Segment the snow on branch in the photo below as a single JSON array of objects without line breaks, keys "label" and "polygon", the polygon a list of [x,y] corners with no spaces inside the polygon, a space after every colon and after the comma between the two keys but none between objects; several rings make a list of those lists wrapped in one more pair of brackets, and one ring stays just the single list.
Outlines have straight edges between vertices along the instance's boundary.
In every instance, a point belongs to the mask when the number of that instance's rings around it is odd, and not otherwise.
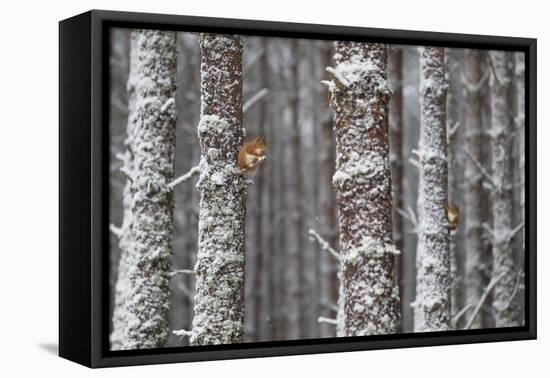
[{"label": "snow on branch", "polygon": [[177,185],[185,181],[200,173],[200,169],[198,165],[190,169],[188,172],[169,183],[167,186],[170,189],[172,189]]},{"label": "snow on branch", "polygon": [[173,330],[172,333],[177,336],[178,336],[182,339],[185,337],[189,337],[193,336],[193,333],[194,332],[182,329],[181,329],[179,330]]},{"label": "snow on branch", "polygon": [[492,176],[483,166],[473,155],[469,150],[468,148],[464,147],[464,151],[467,156],[474,164],[478,169],[483,176],[491,186],[491,188],[495,188],[497,186],[496,185]]},{"label": "snow on branch", "polygon": [[248,111],[257,103],[265,97],[269,92],[268,88],[264,88],[260,90],[244,103],[242,109],[243,114],[244,114]]},{"label": "snow on branch", "polygon": [[340,261],[341,259],[340,254],[330,246],[330,244],[324,239],[313,229],[309,229],[308,232],[310,241],[317,241],[317,242],[321,248],[323,250],[327,252],[337,260]]},{"label": "snow on branch", "polygon": [[408,160],[410,163],[418,169],[420,170],[421,168],[420,157],[420,153],[418,150],[414,149],[412,149],[411,154],[414,156],[411,156]]},{"label": "snow on branch", "polygon": [[118,227],[112,223],[109,225],[109,229],[111,233],[112,233],[119,238],[121,237],[123,232],[122,231],[122,227]]},{"label": "snow on branch", "polygon": [[120,169],[121,172],[125,175],[128,180],[132,182],[134,181],[133,178],[131,171],[126,165],[123,165]]},{"label": "snow on branch", "polygon": [[502,272],[499,276],[491,280],[489,284],[486,288],[482,296],[476,306],[469,320],[464,328],[466,330],[470,329],[472,325],[482,306],[489,294],[496,285],[506,274],[506,272]]},{"label": "snow on branch", "polygon": [[338,323],[337,319],[330,318],[324,317],[319,317],[318,319],[318,323],[323,323],[327,324],[338,325]]},{"label": "snow on branch", "polygon": [[191,269],[181,269],[179,270],[175,270],[170,273],[170,276],[173,277],[178,274],[185,274],[192,275],[196,274],[196,271]]}]

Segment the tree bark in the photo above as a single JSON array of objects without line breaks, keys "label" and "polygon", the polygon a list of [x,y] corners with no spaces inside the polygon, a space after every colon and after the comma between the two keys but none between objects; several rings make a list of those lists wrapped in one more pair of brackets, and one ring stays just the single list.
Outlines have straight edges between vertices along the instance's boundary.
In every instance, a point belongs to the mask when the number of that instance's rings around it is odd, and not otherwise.
[{"label": "tree bark", "polygon": [[[468,158],[465,162],[464,216],[466,263],[466,279],[465,284],[466,298],[465,303],[475,306],[480,300],[483,293],[483,270],[484,262],[483,253],[482,228],[483,219],[482,214],[483,206],[482,199],[483,191],[481,175],[473,160]],[[464,68],[465,118],[465,147],[472,157],[479,162],[483,161],[481,150],[482,140],[482,125],[481,88],[477,87],[482,79],[481,68],[481,61],[484,54],[479,50],[469,50],[464,51]],[[471,328],[482,328],[482,316],[477,316]]]},{"label": "tree bark", "polygon": [[[268,292],[268,268],[270,261],[271,252],[268,243],[265,243],[264,228],[264,220],[265,212],[263,207],[264,197],[264,188],[265,166],[262,166],[260,172],[257,172],[254,180],[255,202],[256,217],[254,227],[254,235],[256,254],[256,267],[253,280],[255,293],[254,308],[254,327],[256,340],[265,340],[269,338],[265,335],[268,328],[265,323],[267,315],[266,308],[266,303],[269,299]],[[268,84],[268,76],[269,70],[267,56],[266,42],[263,40],[258,45],[258,49],[263,48],[264,52],[259,62],[259,80],[260,88],[265,88]],[[265,133],[268,116],[267,111],[267,105],[265,101],[261,101],[258,105],[258,135],[266,136]]]},{"label": "tree bark", "polygon": [[[320,231],[332,248],[338,251],[337,220],[336,200],[332,185],[332,177],[334,173],[335,151],[335,142],[332,130],[332,118],[328,106],[323,108],[321,122],[320,148],[319,155],[321,168],[319,174],[319,191],[321,207],[320,216],[320,221],[322,228]],[[338,266],[334,263],[334,258],[322,250],[319,255],[320,265],[320,288],[321,316],[328,318],[334,317],[334,312],[331,307],[336,304],[338,300],[338,283],[337,274]],[[327,43],[322,45],[321,52],[321,63],[323,74],[326,72],[326,68],[331,64],[333,52],[333,47]],[[321,337],[335,337],[334,326],[327,324],[321,324],[320,329]]]},{"label": "tree bark", "polygon": [[[110,336],[111,350],[118,350],[122,349],[123,334],[125,323],[126,306],[125,305],[127,292],[129,284],[128,279],[128,252],[132,245],[131,232],[132,217],[131,206],[131,181],[127,177],[123,192],[122,204],[123,210],[123,218],[120,232],[118,245],[120,250],[120,256],[114,296],[114,307],[112,321],[112,331]],[[125,150],[123,158],[123,171],[130,173],[133,169],[133,157],[131,137],[133,128],[136,122],[135,104],[136,100],[137,64],[137,32],[130,32],[129,64],[128,79],[126,86],[128,106],[128,118],[126,130]]]},{"label": "tree bark", "polygon": [[[519,150],[519,155],[520,205],[520,221],[525,222],[525,140],[525,53],[515,53],[515,85],[516,107],[516,126]],[[525,227],[522,233],[522,245],[524,251],[525,249]],[[522,252],[521,256],[525,256]]]},{"label": "tree bark", "polygon": [[289,319],[288,334],[288,339],[301,339],[304,331],[304,317],[303,294],[305,284],[304,275],[304,238],[303,201],[302,192],[303,188],[302,167],[302,151],[300,117],[300,98],[299,41],[294,39],[291,43],[291,60],[290,73],[291,93],[290,104],[292,116],[291,123],[290,145],[292,154],[291,187],[292,209],[290,213],[291,227],[294,243],[286,250],[289,254],[286,269],[286,284],[288,288],[288,315]]},{"label": "tree bark", "polygon": [[419,240],[417,255],[418,268],[417,275],[417,297],[415,303],[415,332],[448,330],[450,326],[450,295],[449,230],[445,207],[447,199],[448,171],[447,173],[446,122],[445,110],[446,102],[446,91],[444,53],[442,48],[425,47],[420,49],[421,81],[421,130],[419,155],[421,168],[420,173],[418,208]]},{"label": "tree bark", "polygon": [[510,327],[519,325],[519,307],[516,300],[512,295],[514,291],[516,272],[511,245],[513,212],[512,151],[513,125],[513,56],[511,52],[495,51],[489,51],[493,72],[491,79],[491,121],[493,186],[492,199],[493,225],[493,268],[492,275],[494,279],[504,274],[495,287],[494,292],[493,304],[496,327]]},{"label": "tree bark", "polygon": [[202,34],[200,39],[201,57],[201,118],[198,129],[201,150],[200,177],[197,186],[200,196],[198,261],[195,266],[196,278],[195,314],[190,340],[193,345],[228,344],[242,342],[244,329],[244,277],[246,194],[246,186],[244,176],[237,165],[238,154],[243,142],[242,107],[242,39],[238,36]]},{"label": "tree bark", "polygon": [[[402,151],[403,105],[402,89],[403,75],[403,61],[401,48],[395,47],[389,56],[388,65],[388,75],[392,93],[390,100],[389,127],[390,137],[390,152],[392,183],[393,212],[392,216],[393,226],[393,238],[397,249],[403,253],[403,228],[402,216],[395,211],[395,209],[403,209],[403,155]],[[403,279],[403,254],[396,257],[396,273],[399,278],[399,285],[401,296],[404,292]],[[403,308],[409,304],[401,300],[402,314],[407,310]]]},{"label": "tree bark", "polygon": [[339,209],[340,241],[342,264],[341,276],[343,284],[345,334],[351,336],[396,333],[399,325],[399,291],[394,275],[394,262],[397,251],[392,239],[390,158],[388,144],[388,113],[389,91],[386,72],[387,54],[385,45],[348,42],[335,42],[335,68],[331,70],[333,78],[328,84],[331,95],[331,106],[334,112],[334,128],[337,149],[336,170],[333,179]]},{"label": "tree bark", "polygon": [[[448,88],[446,95],[446,123],[448,178],[448,185],[447,198],[448,206],[458,207],[461,202],[461,191],[458,187],[462,184],[461,175],[464,168],[460,154],[460,131],[465,127],[461,125],[460,112],[460,97],[462,96],[460,83],[462,79],[461,59],[456,50],[450,49],[445,49],[445,69],[446,81]],[[459,257],[461,244],[456,241],[462,239],[462,228],[459,223],[458,228],[451,233],[449,239],[450,261],[450,279],[451,317],[454,317],[460,309],[460,264]]]},{"label": "tree bark", "polygon": [[168,336],[169,285],[171,266],[172,213],[173,209],[172,194],[167,184],[173,180],[175,143],[176,33],[145,30],[139,32],[137,43],[137,70],[138,80],[136,84],[136,120],[132,130],[132,149],[134,156],[134,168],[131,175],[132,179],[131,192],[132,196],[131,205],[132,216],[131,231],[132,244],[128,254],[128,273],[129,287],[126,299],[126,326],[123,339],[123,349],[158,348],[164,346]]}]

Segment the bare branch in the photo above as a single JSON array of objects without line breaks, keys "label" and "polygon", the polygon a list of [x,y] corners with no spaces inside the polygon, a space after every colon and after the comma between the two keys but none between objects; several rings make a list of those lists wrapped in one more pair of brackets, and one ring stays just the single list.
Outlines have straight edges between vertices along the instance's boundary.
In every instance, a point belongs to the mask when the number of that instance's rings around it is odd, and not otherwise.
[{"label": "bare branch", "polygon": [[470,329],[484,302],[491,291],[495,286],[506,274],[506,272],[502,272],[498,277],[491,280],[491,281],[485,290],[480,300],[474,310],[469,320],[464,328],[465,330]]},{"label": "bare branch", "polygon": [[419,169],[421,169],[421,165],[419,161],[411,157],[411,158],[408,159],[409,163],[410,163],[414,166]]},{"label": "bare branch", "polygon": [[330,318],[324,317],[319,317],[318,319],[318,323],[322,323],[334,325],[338,325],[338,323],[337,319]]},{"label": "bare branch", "polygon": [[495,188],[497,186],[496,185],[492,176],[487,171],[483,166],[472,154],[465,146],[463,149],[465,153],[478,169],[483,176],[491,186],[491,188]]},{"label": "bare branch", "polygon": [[244,114],[248,111],[257,103],[265,97],[269,92],[268,88],[264,88],[260,90],[244,103],[242,109],[243,114]]},{"label": "bare branch", "polygon": [[395,209],[397,213],[405,219],[410,222],[413,227],[413,231],[416,233],[418,230],[418,223],[415,215],[414,212],[411,207],[408,208],[409,212],[408,215],[404,210],[397,208]]},{"label": "bare branch", "polygon": [[491,72],[492,76],[497,83],[500,84],[500,81],[496,73],[496,69],[491,54],[486,54],[486,55],[490,69],[490,74]]},{"label": "bare branch", "polygon": [[120,169],[120,170],[126,177],[130,182],[133,182],[133,178],[131,170],[125,165],[123,165]]},{"label": "bare branch", "polygon": [[177,185],[185,181],[186,181],[196,175],[199,174],[200,170],[199,166],[197,165],[193,167],[188,171],[188,172],[169,183],[167,186],[170,189],[172,189]]},{"label": "bare branch", "polygon": [[262,57],[265,53],[265,49],[261,48],[263,49],[258,50],[255,54],[250,57],[245,64],[243,71],[245,73],[249,71]]},{"label": "bare branch", "polygon": [[483,230],[484,230],[491,240],[491,242],[494,242],[494,238],[495,238],[493,229],[492,229],[490,225],[485,222],[481,225]]},{"label": "bare branch", "polygon": [[507,303],[504,307],[504,309],[507,309],[511,304],[518,291],[519,291],[521,279],[523,276],[523,271],[521,270],[519,270],[516,275],[516,278],[514,288],[512,293]]},{"label": "bare branch", "polygon": [[475,306],[472,304],[468,304],[462,309],[452,318],[451,323],[453,326],[453,328],[456,328],[456,325],[462,316],[470,309]]},{"label": "bare branch", "polygon": [[179,281],[175,281],[177,282],[176,286],[190,301],[194,301],[194,292],[193,294],[191,290],[190,291],[180,279]]},{"label": "bare branch", "polygon": [[339,253],[331,247],[329,243],[320,236],[315,230],[309,228],[308,232],[311,241],[316,241],[320,245],[321,249],[327,252],[337,260],[340,261],[341,258]]},{"label": "bare branch", "polygon": [[508,236],[509,240],[512,240],[517,234],[519,232],[523,229],[524,225],[524,224],[523,220],[520,224],[513,229],[509,231],[509,235]]},{"label": "bare branch", "polygon": [[453,124],[455,125],[449,125],[448,130],[447,137],[449,141],[451,141],[455,135],[457,130],[459,129],[461,124],[458,121]]},{"label": "bare branch", "polygon": [[461,80],[464,87],[469,93],[474,93],[479,92],[490,76],[490,70],[486,70],[483,75],[481,79],[476,83],[470,83],[462,73],[461,76]]}]

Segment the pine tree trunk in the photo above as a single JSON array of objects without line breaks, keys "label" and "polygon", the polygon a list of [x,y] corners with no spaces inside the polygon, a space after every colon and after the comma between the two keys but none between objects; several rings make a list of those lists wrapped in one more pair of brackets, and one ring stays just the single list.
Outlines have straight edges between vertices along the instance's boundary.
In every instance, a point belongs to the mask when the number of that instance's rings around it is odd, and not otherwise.
[{"label": "pine tree trunk", "polygon": [[388,113],[389,91],[386,72],[387,54],[385,45],[348,42],[336,42],[335,68],[331,70],[334,79],[328,83],[331,94],[331,106],[335,114],[334,123],[337,151],[336,171],[333,177],[339,210],[340,238],[344,300],[344,319],[346,336],[396,333],[399,326],[399,297],[398,288],[394,275],[394,262],[397,251],[392,239],[392,210],[390,162],[388,143]]},{"label": "pine tree trunk", "polygon": [[493,304],[496,327],[509,327],[519,325],[519,308],[516,301],[512,296],[514,291],[515,275],[515,267],[511,245],[513,211],[512,152],[513,124],[513,84],[512,80],[513,70],[513,56],[511,52],[491,51],[490,56],[494,72],[491,81],[491,120],[493,188],[492,199],[493,223],[493,267],[492,278],[496,279],[503,275],[495,287]]},{"label": "pine tree trunk", "polygon": [[[483,191],[481,174],[472,159],[467,159],[465,163],[464,216],[466,263],[466,279],[465,283],[466,297],[465,303],[474,306],[478,304],[481,298],[483,289],[483,268],[484,264],[483,253],[482,228],[483,219],[482,214],[483,205],[482,200]],[[465,50],[464,78],[465,82],[464,90],[465,96],[465,146],[468,152],[479,162],[483,161],[481,151],[482,139],[482,113],[480,88],[476,87],[482,79],[481,66],[482,52],[478,50]],[[470,328],[482,328],[482,317],[478,315]]]},{"label": "pine tree trunk", "polygon": [[417,297],[415,303],[415,331],[439,331],[448,330],[450,326],[450,288],[449,231],[445,207],[447,199],[447,161],[446,118],[445,114],[446,96],[444,53],[442,48],[425,47],[420,49],[421,81],[421,103],[420,170],[418,210],[419,234],[419,243],[417,253],[418,270],[417,275]]},{"label": "pine tree trunk", "polygon": [[[463,169],[459,146],[461,141],[459,133],[463,126],[460,119],[459,101],[462,94],[460,83],[462,72],[461,68],[462,64],[456,50],[449,49],[445,49],[445,69],[446,81],[448,88],[446,95],[446,123],[448,178],[448,205],[453,207],[457,206],[461,203],[459,186],[461,182],[460,176]],[[449,242],[450,258],[450,278],[451,318],[460,310],[459,298],[460,290],[459,263],[460,243],[456,242],[462,239],[461,234],[462,227],[459,227],[450,234]]]},{"label": "pine tree trunk", "polygon": [[[332,122],[330,109],[323,107],[321,126],[320,150],[318,154],[320,160],[319,185],[321,210],[320,215],[320,222],[323,227],[320,231],[332,248],[338,250],[336,203],[335,199],[335,195],[332,189],[332,177],[334,173],[335,149],[335,143],[332,130]],[[327,318],[334,318],[334,313],[331,306],[336,305],[338,299],[338,291],[337,268],[334,258],[324,251],[320,251],[319,259],[320,261],[320,299],[322,311],[320,315]],[[332,59],[333,51],[332,46],[327,43],[322,45],[321,52],[321,64],[323,76]],[[321,337],[335,337],[334,326],[327,324],[321,324],[320,329]]]},{"label": "pine tree trunk", "polygon": [[304,308],[303,304],[304,276],[304,254],[303,235],[305,234],[303,224],[303,201],[302,194],[303,180],[301,171],[302,167],[302,154],[301,131],[299,120],[300,114],[300,94],[299,51],[298,40],[293,40],[291,46],[291,92],[290,105],[292,114],[290,143],[292,155],[291,184],[292,209],[290,215],[294,243],[287,250],[289,254],[286,269],[286,282],[288,289],[288,315],[289,319],[288,334],[288,339],[298,339],[302,338],[304,327]]},{"label": "pine tree trunk", "polygon": [[[516,126],[519,150],[519,179],[521,184],[519,185],[520,191],[520,221],[525,222],[525,140],[525,53],[515,53],[515,85],[516,107]],[[522,237],[522,249],[525,250],[525,228],[523,228]],[[520,255],[524,256],[524,253]]]},{"label": "pine tree trunk", "polygon": [[[254,226],[255,230],[256,267],[254,275],[254,287],[255,291],[254,312],[254,327],[256,340],[266,340],[266,332],[267,328],[265,325],[267,313],[265,304],[268,300],[268,273],[267,269],[270,258],[270,253],[269,246],[265,243],[264,228],[264,218],[265,212],[263,207],[264,189],[265,166],[257,173],[254,180],[255,202],[256,217]],[[259,80],[261,88],[265,88],[268,80],[268,70],[267,53],[265,47],[265,40],[258,44],[258,49],[264,48],[264,52],[259,63]],[[265,125],[267,122],[267,106],[264,100],[258,106],[258,135],[265,136]]]},{"label": "pine tree trunk", "polygon": [[238,36],[203,34],[200,39],[201,57],[201,91],[202,95],[201,114],[198,130],[201,149],[200,176],[197,187],[200,194],[199,241],[196,269],[195,315],[190,340],[193,345],[229,344],[242,342],[244,329],[244,279],[246,191],[245,179],[237,165],[238,154],[243,142],[242,107],[242,39]]},{"label": "pine tree trunk", "polygon": [[128,272],[129,288],[127,298],[126,328],[124,332],[123,349],[158,348],[164,346],[168,336],[169,284],[171,267],[172,215],[173,207],[171,190],[166,185],[173,180],[175,143],[176,37],[175,33],[154,31],[139,31],[137,43],[137,70],[138,80],[136,84],[136,122],[132,129],[132,150],[134,154],[134,168],[132,174],[132,193],[131,210],[133,217],[131,228],[132,245],[128,255]]},{"label": "pine tree trunk", "polygon": [[[395,47],[389,56],[388,65],[388,73],[392,94],[390,101],[389,126],[390,136],[390,152],[391,166],[393,207],[394,211],[392,215],[393,225],[393,238],[397,249],[403,253],[403,227],[402,216],[395,211],[395,209],[403,209],[403,158],[402,147],[403,109],[402,84],[403,80],[402,51],[400,47]],[[399,279],[399,284],[400,292],[402,295],[404,291],[403,282],[403,255],[401,254],[396,259],[396,272]],[[401,311],[402,315],[406,310],[404,307],[410,305],[404,301],[401,301]]]},{"label": "pine tree trunk", "polygon": [[[132,206],[131,181],[127,178],[123,191],[123,219],[120,231],[119,242],[120,256],[117,279],[115,289],[114,309],[112,323],[112,332],[110,336],[111,350],[122,350],[124,333],[126,308],[126,297],[129,285],[128,276],[128,254],[132,244],[131,231],[132,219],[131,204]],[[128,111],[128,119],[126,131],[127,137],[124,143],[126,149],[124,155],[123,166],[123,170],[130,174],[133,170],[132,131],[137,121],[136,114],[136,85],[138,80],[137,63],[137,44],[138,32],[130,32],[129,69],[127,87]]]}]

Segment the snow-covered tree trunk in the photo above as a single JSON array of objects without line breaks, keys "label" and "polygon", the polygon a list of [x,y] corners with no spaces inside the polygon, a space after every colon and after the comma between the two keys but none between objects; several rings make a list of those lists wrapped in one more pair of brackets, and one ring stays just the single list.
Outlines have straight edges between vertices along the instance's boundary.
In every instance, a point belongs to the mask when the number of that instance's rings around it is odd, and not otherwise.
[{"label": "snow-covered tree trunk", "polygon": [[[128,252],[132,245],[131,230],[132,219],[131,204],[132,200],[131,189],[131,180],[127,177],[123,192],[123,220],[119,232],[119,242],[120,256],[117,279],[115,288],[113,317],[112,322],[112,332],[110,336],[111,350],[118,350],[122,349],[123,332],[126,323],[125,319],[126,309],[126,297],[129,285],[128,276]],[[123,165],[122,169],[125,174],[131,177],[133,170],[132,131],[137,120],[136,115],[136,85],[138,80],[137,63],[137,40],[139,33],[134,31],[130,34],[129,67],[127,86],[128,112],[128,118],[126,131],[125,150],[122,160]]]},{"label": "snow-covered tree trunk", "polygon": [[492,179],[493,183],[492,200],[493,224],[493,268],[492,275],[493,279],[501,278],[495,286],[493,304],[496,327],[507,327],[519,325],[519,307],[515,298],[513,298],[516,278],[515,266],[513,256],[513,249],[511,248],[513,211],[512,149],[513,127],[513,53],[500,51],[489,51],[493,72],[491,79],[491,127],[492,149]]},{"label": "snow-covered tree trunk", "polygon": [[444,52],[444,48],[425,47],[420,48],[421,90],[420,104],[421,108],[421,128],[419,157],[421,166],[420,173],[418,211],[419,240],[418,249],[417,296],[415,302],[415,331],[439,331],[448,330],[450,326],[450,287],[449,230],[445,207],[447,199],[447,161],[446,118],[445,112],[446,100],[446,90]]},{"label": "snow-covered tree trunk", "polygon": [[394,262],[397,251],[392,239],[392,210],[390,162],[388,143],[388,112],[389,92],[386,69],[387,61],[387,51],[385,45],[350,42],[336,42],[335,68],[329,70],[334,78],[327,83],[331,96],[331,106],[334,112],[334,129],[337,149],[336,170],[333,179],[339,210],[341,261],[341,276],[343,284],[345,334],[351,336],[395,333],[399,326],[399,291],[394,275]]},{"label": "snow-covered tree trunk", "polygon": [[[482,162],[482,108],[480,86],[482,78],[481,65],[483,54],[480,50],[468,50],[464,52],[464,62],[465,126],[465,148],[471,156],[465,162],[464,216],[465,239],[466,263],[465,272],[466,276],[465,285],[466,295],[465,304],[476,306],[479,302],[483,293],[483,273],[484,259],[483,255],[482,226],[483,220],[482,213],[483,209],[482,198],[482,176],[477,167],[475,161]],[[477,316],[472,324],[471,328],[482,328],[482,316]]]},{"label": "snow-covered tree trunk", "polygon": [[[515,85],[516,107],[516,126],[519,150],[519,155],[520,205],[520,220],[524,222],[525,220],[525,53],[515,53]],[[525,234],[523,230],[522,245],[524,250],[525,247]]]},{"label": "snow-covered tree trunk", "polygon": [[244,328],[244,281],[246,190],[245,178],[237,165],[238,154],[243,142],[242,107],[242,57],[243,43],[241,37],[226,35],[202,34],[200,39],[201,57],[201,118],[198,129],[201,150],[200,175],[197,187],[200,194],[199,239],[197,262],[195,267],[196,277],[195,315],[189,341],[194,345],[242,343]]},{"label": "snow-covered tree trunk", "polygon": [[158,348],[164,346],[168,336],[169,287],[171,264],[172,215],[173,207],[171,190],[166,185],[173,180],[174,170],[175,132],[176,48],[176,34],[171,32],[145,30],[139,32],[137,40],[137,64],[136,101],[135,105],[136,119],[135,124],[132,128],[132,149],[134,156],[134,165],[132,173],[131,230],[132,244],[128,254],[128,272],[129,288],[127,294],[126,326],[123,339],[123,349]]},{"label": "snow-covered tree trunk", "polygon": [[[460,175],[463,168],[459,153],[460,151],[459,145],[460,141],[459,134],[460,126],[459,99],[462,95],[460,83],[462,73],[461,66],[461,62],[458,57],[455,50],[445,49],[445,69],[446,81],[448,88],[446,95],[446,125],[448,177],[448,206],[458,206],[460,202]],[[460,244],[456,242],[460,237],[461,226],[459,227],[450,234],[449,244],[450,256],[450,278],[451,318],[460,310],[459,305],[459,261],[458,257]]]}]

